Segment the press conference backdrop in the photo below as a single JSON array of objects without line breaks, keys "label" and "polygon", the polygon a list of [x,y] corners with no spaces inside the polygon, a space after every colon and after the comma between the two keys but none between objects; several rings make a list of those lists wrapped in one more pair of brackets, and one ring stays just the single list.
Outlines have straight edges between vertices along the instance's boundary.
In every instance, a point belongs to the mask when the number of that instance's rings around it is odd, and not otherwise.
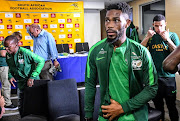
[{"label": "press conference backdrop", "polygon": [[34,23],[38,24],[44,29],[52,34],[57,44],[68,44],[70,50],[74,52],[76,43],[83,42],[84,42],[84,14],[83,1],[73,2],[50,2],[28,1],[19,1],[1,0],[0,15],[0,41],[1,41],[7,36],[12,34],[13,32],[18,31],[22,33],[23,39],[19,43],[20,46],[33,46],[33,41],[32,39],[26,31],[26,27],[27,27]]}]

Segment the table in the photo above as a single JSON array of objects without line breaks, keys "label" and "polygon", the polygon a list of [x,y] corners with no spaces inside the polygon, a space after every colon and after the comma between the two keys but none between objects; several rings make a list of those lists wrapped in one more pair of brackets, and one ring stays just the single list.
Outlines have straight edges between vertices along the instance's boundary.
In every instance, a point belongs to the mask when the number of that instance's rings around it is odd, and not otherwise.
[{"label": "table", "polygon": [[53,78],[56,80],[67,79],[71,78],[75,78],[77,83],[82,82],[86,81],[85,80],[85,71],[87,58],[88,54],[86,53],[84,54],[75,54],[71,55],[71,54],[67,56],[58,56],[58,59],[57,59],[60,64],[62,71],[63,72],[57,72],[57,75]]},{"label": "table", "polygon": [[[61,66],[62,72],[57,72],[57,75],[53,78],[56,80],[60,80],[64,79],[75,78],[77,83],[84,82],[85,82],[85,71],[87,58],[88,54],[86,53],[84,54],[71,54],[67,56],[58,56],[58,59],[57,59]],[[16,89],[16,87],[13,87],[11,84],[11,89]],[[14,83],[17,87],[17,82],[15,82]],[[0,84],[0,89],[1,87],[1,82]]]}]

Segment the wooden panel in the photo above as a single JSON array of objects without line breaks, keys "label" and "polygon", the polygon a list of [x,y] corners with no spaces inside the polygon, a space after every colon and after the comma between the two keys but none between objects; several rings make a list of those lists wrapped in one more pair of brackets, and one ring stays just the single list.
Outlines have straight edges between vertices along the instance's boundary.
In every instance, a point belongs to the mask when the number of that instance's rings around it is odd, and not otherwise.
[{"label": "wooden panel", "polygon": [[180,38],[180,17],[179,12],[180,12],[179,8],[180,4],[180,0],[172,0],[174,1],[170,0],[165,0],[165,13],[167,24],[167,29],[168,27],[170,31],[177,33]]}]

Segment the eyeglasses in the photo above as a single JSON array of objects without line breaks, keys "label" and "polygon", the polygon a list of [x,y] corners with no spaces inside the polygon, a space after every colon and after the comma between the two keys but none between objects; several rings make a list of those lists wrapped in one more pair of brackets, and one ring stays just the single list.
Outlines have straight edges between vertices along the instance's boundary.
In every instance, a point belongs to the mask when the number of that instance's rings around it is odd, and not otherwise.
[{"label": "eyeglasses", "polygon": [[31,35],[35,34],[33,33],[35,32],[30,32]]}]

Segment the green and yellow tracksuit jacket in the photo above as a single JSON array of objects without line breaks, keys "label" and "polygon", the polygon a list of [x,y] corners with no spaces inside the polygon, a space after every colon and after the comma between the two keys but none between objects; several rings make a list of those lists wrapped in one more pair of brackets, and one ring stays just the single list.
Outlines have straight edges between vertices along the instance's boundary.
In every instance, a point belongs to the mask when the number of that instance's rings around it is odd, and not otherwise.
[{"label": "green and yellow tracksuit jacket", "polygon": [[[125,114],[131,112],[134,116],[137,121],[147,121],[148,119],[148,112],[147,105],[146,105],[148,101],[155,97],[158,88],[157,77],[157,73],[149,51],[144,47],[138,43],[132,40],[127,38],[126,40],[127,42],[127,48],[125,52],[125,60],[128,64],[129,78],[129,83],[130,99],[127,101],[121,104]],[[108,89],[109,85],[109,71],[110,63],[114,48],[113,44],[109,44],[106,40],[105,38],[97,43],[90,49],[87,62],[85,80],[85,117],[89,118],[93,117],[94,103],[95,96],[96,90],[96,80],[98,79],[100,85],[101,105],[109,105],[110,103],[110,98]],[[99,111],[99,115],[103,116],[102,115],[101,108]]]},{"label": "green and yellow tracksuit jacket", "polygon": [[12,55],[8,53],[6,55],[6,60],[9,67],[8,79],[11,79],[13,76],[16,80],[17,79],[18,88],[21,90],[24,89],[25,86],[27,86],[27,81],[29,78],[34,79],[39,79],[39,75],[44,65],[45,61],[43,58],[35,54],[29,50],[25,48],[21,47],[19,47],[19,48],[15,55]]}]

